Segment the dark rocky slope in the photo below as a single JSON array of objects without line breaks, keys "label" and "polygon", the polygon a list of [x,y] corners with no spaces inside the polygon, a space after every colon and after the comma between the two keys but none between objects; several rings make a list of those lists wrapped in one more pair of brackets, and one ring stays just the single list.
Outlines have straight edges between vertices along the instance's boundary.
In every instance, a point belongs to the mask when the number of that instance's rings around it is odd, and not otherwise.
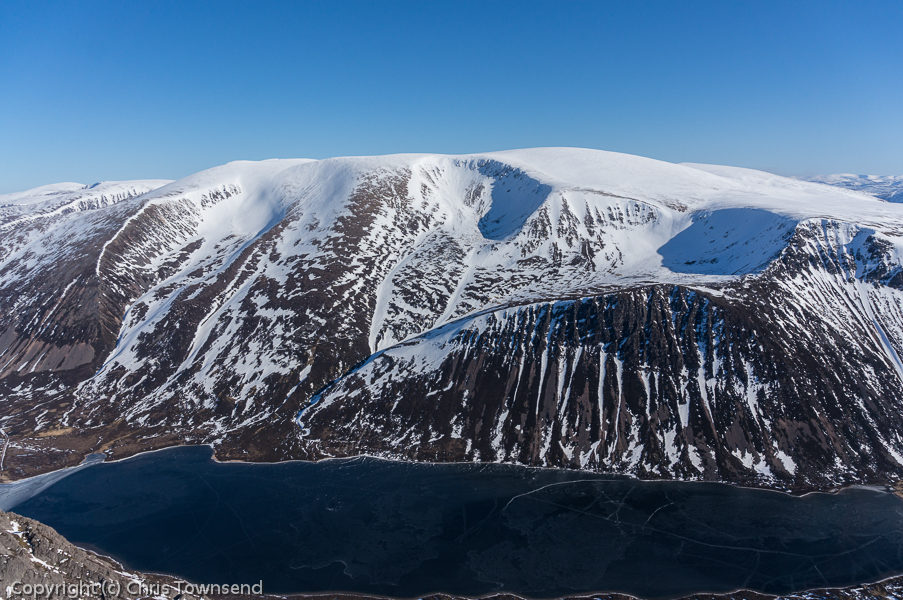
[{"label": "dark rocky slope", "polygon": [[15,514],[0,511],[0,585],[5,591],[5,598],[27,598],[68,599],[77,598],[85,600],[120,598],[124,600],[135,600],[143,598],[175,598],[179,596],[185,600],[196,600],[198,596],[183,592],[186,582],[167,576],[151,575],[130,571],[108,558],[72,545],[53,529],[36,521]]}]

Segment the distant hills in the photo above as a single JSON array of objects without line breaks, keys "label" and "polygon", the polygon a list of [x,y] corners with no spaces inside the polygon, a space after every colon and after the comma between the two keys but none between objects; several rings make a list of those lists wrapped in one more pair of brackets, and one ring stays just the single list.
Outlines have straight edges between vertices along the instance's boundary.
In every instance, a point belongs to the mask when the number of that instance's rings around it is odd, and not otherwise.
[{"label": "distant hills", "polygon": [[903,202],[903,175],[891,176],[880,176],[845,174],[837,174],[833,175],[823,175],[805,178],[803,180],[831,185],[866,193],[890,202]]}]

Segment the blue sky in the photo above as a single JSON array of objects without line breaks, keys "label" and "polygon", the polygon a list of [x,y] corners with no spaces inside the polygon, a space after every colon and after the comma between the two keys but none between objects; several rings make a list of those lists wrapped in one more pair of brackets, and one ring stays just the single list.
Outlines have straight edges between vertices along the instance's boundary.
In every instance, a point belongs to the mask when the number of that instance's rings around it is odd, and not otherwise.
[{"label": "blue sky", "polygon": [[582,146],[637,154],[665,160],[727,164],[801,175],[841,172],[903,175],[903,2],[758,1],[561,1],[275,2],[120,2],[4,0],[0,3],[0,194],[54,182],[179,177],[232,160],[420,152],[463,153],[537,146]]}]

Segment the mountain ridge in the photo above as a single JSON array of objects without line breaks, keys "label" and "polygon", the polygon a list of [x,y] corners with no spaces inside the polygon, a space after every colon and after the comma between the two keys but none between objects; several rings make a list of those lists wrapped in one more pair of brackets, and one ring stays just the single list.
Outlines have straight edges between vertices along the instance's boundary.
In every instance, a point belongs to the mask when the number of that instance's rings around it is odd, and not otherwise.
[{"label": "mountain ridge", "polygon": [[[258,459],[321,458],[335,452],[382,452],[385,456],[472,459],[478,445],[495,460],[639,473],[644,476],[718,479],[768,485],[825,486],[899,476],[903,443],[890,433],[901,397],[903,209],[859,193],[732,167],[681,165],[601,151],[554,148],[455,156],[413,155],[229,163],[173,182],[103,184],[61,211],[60,193],[25,204],[0,203],[0,304],[0,391],[9,401],[0,423],[14,434],[20,463],[73,460],[87,449],[126,453],[185,441],[213,443],[221,456]],[[436,365],[490,364],[516,387],[518,360],[532,371],[522,388],[482,382],[477,366],[426,390],[423,373],[399,367],[387,370],[379,390],[354,382],[364,369],[446,327],[462,327],[482,342],[448,341]],[[438,418],[427,398],[441,399],[446,421],[415,424],[404,444],[392,450],[385,443],[402,421],[378,399],[391,390],[412,414]],[[566,317],[560,326],[584,336],[552,340],[549,318],[537,326],[535,316],[558,301],[605,323],[616,318],[635,327],[585,326]],[[773,401],[741,399],[754,370],[760,390],[780,390]],[[765,364],[768,344],[777,363],[803,362],[808,370],[782,375]],[[510,324],[505,332],[476,324],[487,315]],[[667,322],[696,322],[692,336]],[[374,418],[385,426],[382,433],[360,429]],[[739,355],[720,348],[720,341],[745,347]],[[661,349],[655,360],[644,355],[649,344]],[[793,340],[819,344],[814,353]],[[551,443],[564,433],[576,442]],[[742,376],[740,364],[758,365]],[[632,307],[623,314],[608,303]],[[610,379],[621,368],[628,379]]]}]

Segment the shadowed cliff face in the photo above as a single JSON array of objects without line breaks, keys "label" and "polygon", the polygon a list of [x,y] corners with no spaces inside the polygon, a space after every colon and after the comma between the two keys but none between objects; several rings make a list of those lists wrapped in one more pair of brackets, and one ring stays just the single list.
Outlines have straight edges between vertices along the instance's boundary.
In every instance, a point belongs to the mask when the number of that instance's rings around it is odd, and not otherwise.
[{"label": "shadowed cliff face", "polygon": [[895,433],[903,390],[903,269],[903,210],[850,192],[727,168],[690,168],[622,155],[569,149],[542,149],[476,156],[405,156],[228,164],[173,183],[134,182],[66,191],[33,200],[0,200],[0,335],[0,425],[13,435],[13,468],[45,468],[101,449],[118,455],[183,442],[213,443],[222,456],[275,459],[367,452],[434,460],[496,460],[633,473],[647,477],[678,477],[805,485],[887,478],[900,472],[903,442]]},{"label": "shadowed cliff face", "polygon": [[[896,453],[900,380],[887,364],[887,357],[833,333],[821,318],[809,322],[829,350],[813,346],[803,331],[790,329],[775,340],[774,326],[795,309],[781,304],[746,306],[736,300],[678,287],[657,286],[597,297],[495,312],[382,353],[326,390],[298,419],[308,430],[304,439],[315,456],[364,452],[417,460],[496,461],[630,473],[643,477],[718,479],[751,483],[781,482],[803,486],[876,478],[901,471]],[[843,402],[848,397],[861,397],[862,402]]]}]

